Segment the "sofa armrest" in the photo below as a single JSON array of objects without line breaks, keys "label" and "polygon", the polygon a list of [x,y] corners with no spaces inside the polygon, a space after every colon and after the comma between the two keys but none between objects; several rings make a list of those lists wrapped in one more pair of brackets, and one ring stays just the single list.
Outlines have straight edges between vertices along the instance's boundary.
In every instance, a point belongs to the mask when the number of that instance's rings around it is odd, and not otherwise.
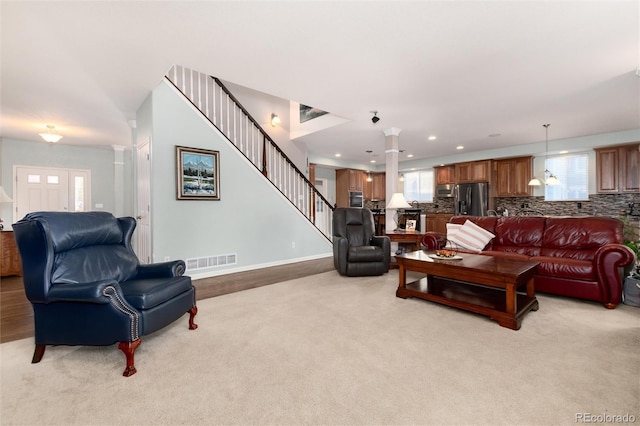
[{"label": "sofa armrest", "polygon": [[597,274],[598,280],[601,284],[602,299],[605,307],[613,308],[620,303],[622,294],[622,281],[625,275],[635,263],[636,259],[635,255],[631,249],[621,244],[615,244],[606,244],[597,249],[594,258],[594,266]]},{"label": "sofa armrest", "polygon": [[109,298],[104,295],[104,289],[109,286],[113,286],[120,292],[119,284],[114,280],[103,280],[99,281],[86,283],[76,283],[72,284],[68,283],[53,284],[50,288],[47,295],[47,302],[72,302],[87,303],[104,304],[109,303]]},{"label": "sofa armrest", "polygon": [[438,232],[431,231],[426,233],[422,238],[421,244],[425,250],[434,250],[439,249],[445,246],[447,240],[445,234]]},{"label": "sofa armrest", "polygon": [[152,278],[163,278],[178,277],[183,275],[187,266],[183,260],[176,260],[174,261],[150,264],[142,264],[138,265],[137,274],[137,279]]}]

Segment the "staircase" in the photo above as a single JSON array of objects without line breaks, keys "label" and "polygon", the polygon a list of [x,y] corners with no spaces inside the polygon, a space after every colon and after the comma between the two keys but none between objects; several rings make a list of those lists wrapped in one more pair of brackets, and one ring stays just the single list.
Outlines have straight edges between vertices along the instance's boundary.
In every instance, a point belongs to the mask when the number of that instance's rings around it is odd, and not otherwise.
[{"label": "staircase", "polygon": [[205,118],[209,120],[289,201],[330,241],[332,240],[332,213],[333,207],[275,143],[256,121],[217,78],[180,66],[174,65],[164,77],[195,106]]}]

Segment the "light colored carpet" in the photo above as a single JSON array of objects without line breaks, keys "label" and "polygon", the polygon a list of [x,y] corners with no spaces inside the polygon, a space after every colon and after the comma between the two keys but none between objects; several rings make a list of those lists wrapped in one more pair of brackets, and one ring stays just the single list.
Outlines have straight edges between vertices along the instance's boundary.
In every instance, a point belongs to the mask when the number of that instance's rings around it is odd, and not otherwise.
[{"label": "light colored carpet", "polygon": [[187,316],[161,331],[144,339],[136,354],[137,375],[123,378],[124,356],[116,347],[48,347],[41,363],[30,365],[34,342],[30,339],[1,344],[1,424],[157,425],[166,424],[341,424],[345,425],[416,424],[542,425],[575,424],[578,415],[631,415],[640,423],[640,309],[623,305],[611,311],[598,304],[538,294],[540,310],[527,314],[519,331],[508,330],[485,317],[421,300],[396,298],[397,270],[382,277],[345,278],[331,272],[200,301],[196,332],[187,330]]}]

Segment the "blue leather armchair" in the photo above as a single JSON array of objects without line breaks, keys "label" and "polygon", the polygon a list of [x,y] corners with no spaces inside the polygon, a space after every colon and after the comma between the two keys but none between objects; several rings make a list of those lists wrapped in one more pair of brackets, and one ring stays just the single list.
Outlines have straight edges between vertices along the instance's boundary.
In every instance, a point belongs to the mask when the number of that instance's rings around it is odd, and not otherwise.
[{"label": "blue leather armchair", "polygon": [[47,345],[75,345],[104,346],[116,343],[126,356],[126,366],[123,376],[135,374],[134,353],[141,342],[141,338],[162,328],[189,312],[189,329],[197,329],[194,319],[197,312],[194,287],[189,276],[183,276],[186,264],[182,260],[146,265],[140,263],[131,246],[131,238],[137,222],[131,217],[117,218],[106,212],[67,213],[63,212],[37,212],[28,214],[12,226],[23,265],[23,278],[26,295],[33,307],[35,326],[35,349],[32,362],[37,363],[42,359]]}]

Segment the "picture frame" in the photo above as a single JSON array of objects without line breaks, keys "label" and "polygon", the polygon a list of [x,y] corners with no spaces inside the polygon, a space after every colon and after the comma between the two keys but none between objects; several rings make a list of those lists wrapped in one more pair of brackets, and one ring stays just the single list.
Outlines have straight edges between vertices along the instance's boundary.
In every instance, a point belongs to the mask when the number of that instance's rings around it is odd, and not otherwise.
[{"label": "picture frame", "polygon": [[177,200],[220,200],[220,185],[219,172],[220,168],[219,159],[219,151],[181,146],[176,146],[176,178]]},{"label": "picture frame", "polygon": [[416,220],[407,220],[405,226],[405,231],[408,232],[415,232],[416,230]]}]

